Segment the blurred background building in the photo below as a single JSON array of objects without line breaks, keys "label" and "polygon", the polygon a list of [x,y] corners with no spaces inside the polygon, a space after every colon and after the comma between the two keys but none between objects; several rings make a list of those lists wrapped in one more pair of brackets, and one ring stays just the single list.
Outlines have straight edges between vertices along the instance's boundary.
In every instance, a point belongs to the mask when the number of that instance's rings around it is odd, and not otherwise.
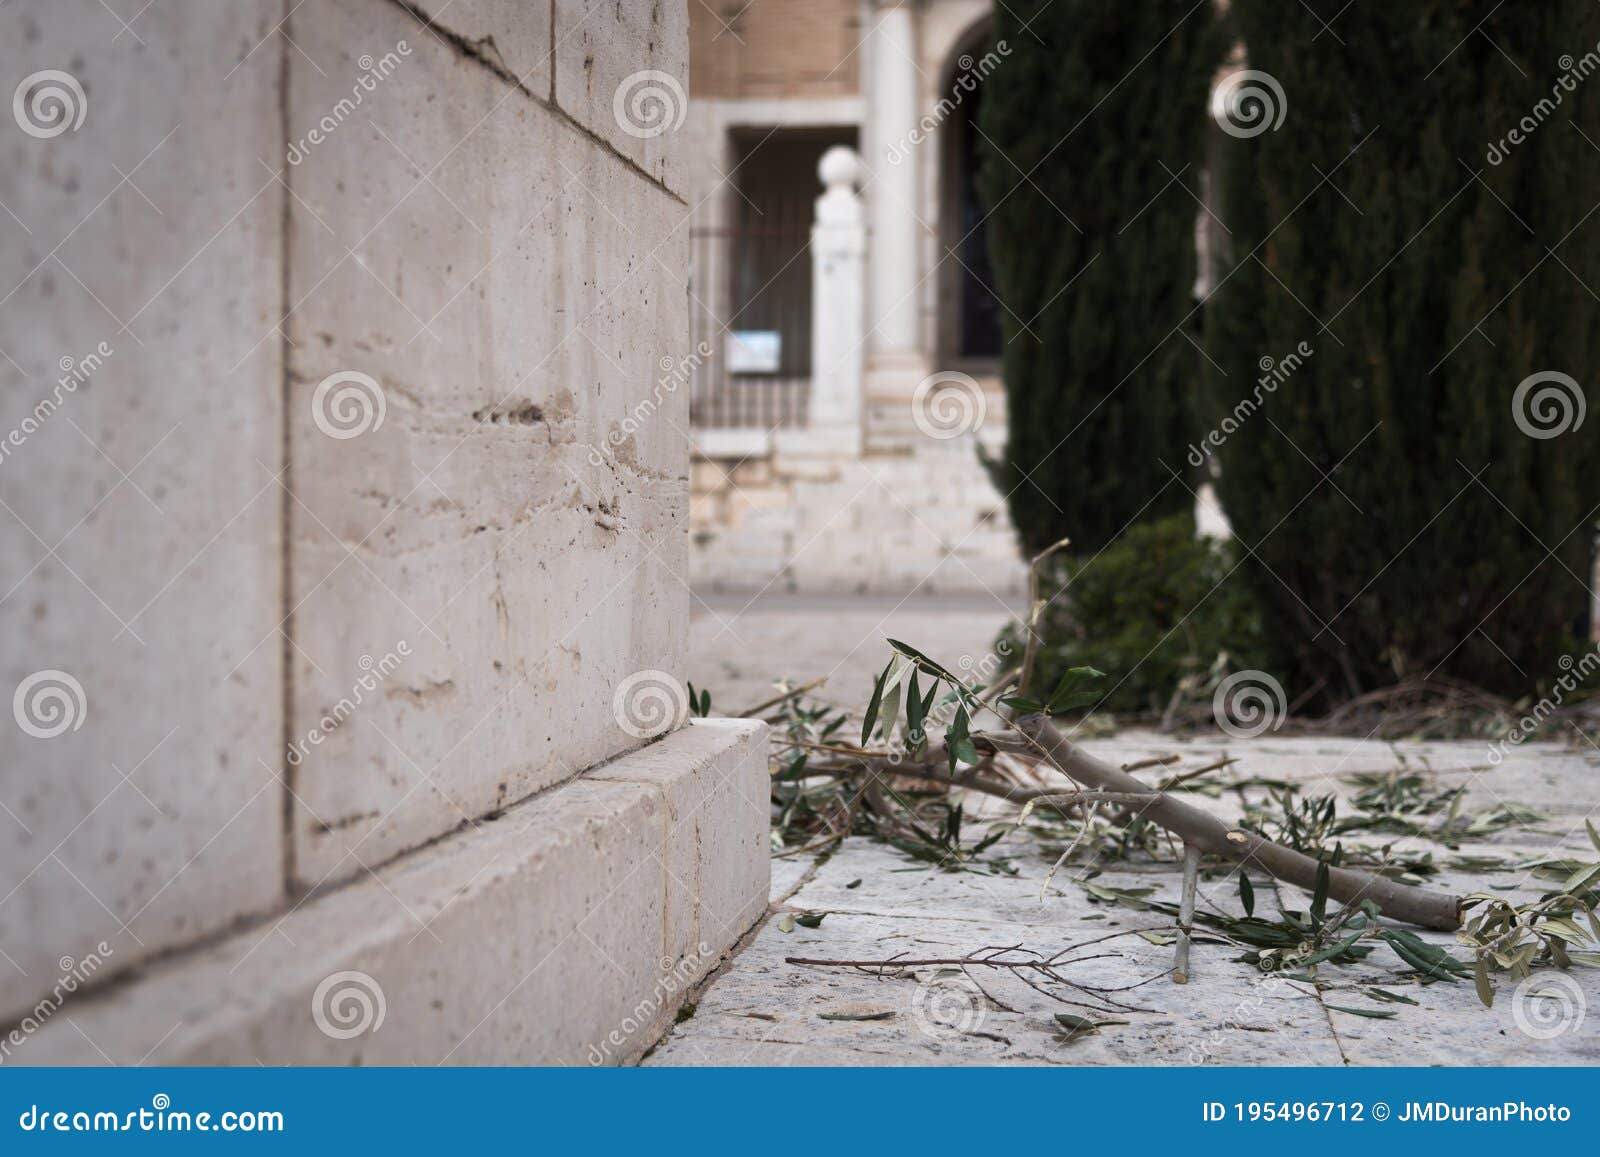
[{"label": "blurred background building", "polygon": [[894,593],[1017,592],[1023,573],[1003,502],[980,460],[1003,446],[1005,418],[999,379],[1002,307],[993,293],[976,173],[981,82],[1010,49],[993,41],[987,0],[881,3],[876,0],[709,0],[690,5],[691,73],[687,183],[692,216],[690,308],[695,350],[691,367],[662,367],[692,379],[694,443],[691,567],[697,585],[711,588]]}]

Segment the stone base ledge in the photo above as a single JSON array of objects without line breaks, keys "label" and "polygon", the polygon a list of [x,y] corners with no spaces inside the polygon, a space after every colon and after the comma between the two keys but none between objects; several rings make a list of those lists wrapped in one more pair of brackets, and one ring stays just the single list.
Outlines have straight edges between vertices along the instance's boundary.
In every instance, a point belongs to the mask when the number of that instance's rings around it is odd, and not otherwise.
[{"label": "stone base ledge", "polygon": [[751,428],[697,428],[692,431],[694,454],[702,458],[747,460],[753,458],[764,458],[772,452],[772,434],[765,429]]},{"label": "stone base ledge", "polygon": [[208,947],[179,955],[99,994],[81,993],[8,1051],[11,1064],[431,1065],[436,1064],[616,1064],[636,1059],[666,1031],[683,996],[765,911],[769,884],[767,727],[748,720],[704,720],[418,851],[329,894],[305,900],[288,913]]},{"label": "stone base ledge", "polygon": [[858,421],[855,425],[815,425],[804,428],[781,429],[774,432],[772,439],[773,450],[780,472],[790,472],[806,476],[813,468],[809,460],[820,459],[831,463],[840,459],[859,458],[862,452],[862,432]]}]

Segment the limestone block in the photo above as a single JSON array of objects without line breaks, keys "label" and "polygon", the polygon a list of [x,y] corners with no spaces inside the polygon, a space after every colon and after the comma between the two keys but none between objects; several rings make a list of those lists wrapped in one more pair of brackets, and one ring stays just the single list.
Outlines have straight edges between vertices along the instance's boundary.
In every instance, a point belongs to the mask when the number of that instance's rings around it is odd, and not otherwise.
[{"label": "limestone block", "polygon": [[729,478],[720,464],[709,460],[695,458],[691,460],[690,473],[691,493],[696,495],[714,493],[724,489],[729,485]]},{"label": "limestone block", "polygon": [[773,434],[765,429],[755,428],[698,428],[691,431],[694,452],[696,456],[715,461],[725,469],[744,459],[767,456],[772,452]]},{"label": "limestone block", "polygon": [[768,486],[773,482],[773,472],[770,460],[764,458],[746,460],[737,464],[731,472],[732,483],[736,486],[746,488]]},{"label": "limestone block", "polygon": [[704,527],[717,527],[723,522],[722,508],[723,504],[721,495],[713,494],[690,494],[689,523],[691,531]]},{"label": "limestone block", "polygon": [[[290,121],[300,123],[337,100],[343,81],[331,64],[363,42],[412,39],[413,55],[291,175],[298,199],[292,260],[292,599],[295,637],[291,734],[307,748],[293,772],[296,877],[307,885],[348,876],[638,744],[613,715],[615,690],[636,671],[672,671],[684,643],[687,497],[686,394],[653,392],[658,362],[686,333],[683,235],[673,232],[675,201],[628,164],[481,65],[423,32],[401,7],[331,0],[297,22],[297,40],[328,77],[293,55]],[[348,712],[338,710],[375,667],[384,675]],[[337,413],[338,389],[368,405]]]},{"label": "limestone block", "polygon": [[665,957],[694,965],[696,980],[716,962],[696,950],[699,943],[729,944],[757,920],[766,907],[769,884],[770,785],[766,761],[766,730],[738,720],[702,719],[692,722],[687,737],[716,743],[715,754],[698,765],[697,774],[686,774],[679,746],[657,743],[586,777],[597,782],[621,782],[650,785],[662,793],[667,810],[666,896],[667,924],[674,932]]},{"label": "limestone block", "polygon": [[742,530],[739,534],[725,534],[716,540],[717,553],[730,561],[755,558],[764,559],[783,559],[789,556],[792,546],[792,535],[782,530],[763,530],[758,528]]},{"label": "limestone block", "polygon": [[[740,909],[732,925],[704,919],[686,936],[687,908],[672,908],[670,868],[688,870],[690,849],[699,853],[696,869],[729,895],[765,894],[768,861],[740,792],[765,787],[765,726],[727,720],[687,728],[614,763],[602,777],[583,777],[400,859],[365,879],[303,903],[287,915],[156,967],[134,984],[74,1001],[71,1024],[57,1017],[15,1051],[16,1059],[35,1064],[133,1063],[170,1064],[617,1064],[637,1057],[668,1026],[689,981],[720,958],[757,915],[754,907]],[[707,886],[706,909],[725,895]]]},{"label": "limestone block", "polygon": [[985,531],[970,534],[955,552],[956,556],[969,561],[980,559],[1009,565],[1020,568],[1024,565],[1021,561],[1019,548],[1014,537],[1010,533],[1003,534]]},{"label": "limestone block", "polygon": [[740,534],[780,534],[790,541],[800,528],[800,513],[787,498],[782,504],[759,505],[747,510],[739,519],[738,528]]},{"label": "limestone block", "polygon": [[[20,689],[33,734],[6,717],[0,735],[0,1019],[9,1021],[57,983],[63,959],[103,955],[102,977],[273,904],[282,894],[280,823],[282,596],[280,579],[282,342],[272,330],[281,306],[282,191],[271,174],[283,165],[277,56],[244,50],[268,38],[283,12],[276,0],[150,7],[135,20],[139,49],[93,0],[0,7],[0,69],[9,95],[29,75],[54,68],[70,79],[46,83],[67,101],[59,133],[43,118],[29,134],[7,114],[0,137],[0,350],[0,628],[6,638],[0,692],[9,704]],[[62,715],[47,716],[52,688]]]},{"label": "limestone block", "polygon": [[729,491],[726,497],[727,520],[730,525],[737,526],[743,523],[753,514],[759,512],[793,510],[793,496],[787,487],[752,487],[746,488],[741,486]]},{"label": "limestone block", "polygon": [[774,462],[774,470],[780,477],[791,481],[802,482],[834,483],[840,479],[842,472],[838,462],[823,458],[787,457],[779,456]]},{"label": "limestone block", "polygon": [[681,198],[684,194],[684,171],[679,144],[687,114],[688,6],[666,0],[637,0],[623,5],[612,0],[555,0],[555,101],[558,106]]}]

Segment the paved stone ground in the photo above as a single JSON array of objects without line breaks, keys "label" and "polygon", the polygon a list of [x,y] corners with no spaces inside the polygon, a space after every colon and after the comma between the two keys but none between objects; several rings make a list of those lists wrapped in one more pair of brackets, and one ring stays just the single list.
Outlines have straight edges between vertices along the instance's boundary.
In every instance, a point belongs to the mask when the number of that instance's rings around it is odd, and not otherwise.
[{"label": "paved stone ground", "polygon": [[[988,855],[1012,860],[1016,875],[942,871],[869,839],[851,838],[830,856],[774,859],[771,915],[701,995],[695,1008],[644,1062],[652,1065],[985,1064],[1600,1064],[1600,968],[1535,975],[1570,987],[1558,996],[1538,997],[1502,976],[1494,1009],[1483,1009],[1469,982],[1423,984],[1395,976],[1400,964],[1384,946],[1356,966],[1322,966],[1318,985],[1278,980],[1234,959],[1239,949],[1216,941],[1194,945],[1191,983],[1180,987],[1161,974],[1172,964],[1172,948],[1129,934],[1076,954],[1097,957],[1064,970],[1085,985],[1117,986],[1157,978],[1113,998],[1141,1009],[1109,1016],[1126,1022],[1066,1040],[1053,1019],[1057,1011],[1108,1017],[1056,1002],[1007,973],[974,969],[974,980],[932,966],[882,978],[849,970],[786,964],[786,956],[876,960],[902,953],[915,958],[962,956],[987,947],[1019,944],[1048,953],[1115,932],[1143,929],[1162,940],[1172,921],[1158,913],[1095,901],[1077,868],[1046,879],[1059,848],[1044,833],[1025,829],[1006,836]],[[1294,782],[1315,793],[1353,794],[1352,774],[1406,767],[1430,769],[1440,785],[1466,786],[1465,814],[1513,801],[1545,817],[1449,848],[1410,836],[1393,840],[1397,850],[1430,851],[1443,868],[1428,885],[1454,893],[1484,889],[1531,900],[1553,885],[1525,870],[1528,860],[1565,855],[1594,859],[1582,822],[1600,800],[1600,748],[1529,745],[1487,772],[1479,743],[1399,744],[1332,738],[1185,741],[1132,731],[1092,742],[1097,754],[1122,763],[1176,753],[1180,768],[1197,768],[1226,752],[1240,759],[1224,773],[1232,788],[1191,800],[1229,819],[1266,789],[1248,782],[1259,777]],[[880,646],[856,647],[889,608],[764,599],[758,610],[722,609],[742,638],[730,645],[705,609],[693,627],[693,647],[707,683],[729,703],[757,702],[766,692],[750,657],[780,653],[797,679],[818,671],[828,655],[853,684],[881,665]],[[980,651],[1006,612],[997,606],[969,602],[900,606],[886,625],[916,638],[967,639]],[[1117,863],[1091,879],[1099,887],[1155,886],[1158,899],[1177,901],[1178,875],[1169,865]],[[1251,871],[1258,915],[1306,905],[1304,894]],[[1232,872],[1219,868],[1201,882],[1201,907],[1238,914],[1238,886]],[[828,913],[818,926],[789,925],[787,913]],[[1369,994],[1373,985],[1417,1003],[1382,1003]],[[1368,1019],[1335,1006],[1395,1012],[1393,1019]]]},{"label": "paved stone ground", "polygon": [[890,657],[889,636],[912,644],[938,637],[941,661],[964,670],[996,665],[995,641],[1002,628],[1017,615],[1017,609],[991,594],[882,596],[703,593],[695,599],[691,611],[689,680],[712,690],[714,710],[736,712],[771,697],[773,680],[783,678],[796,685],[824,675],[829,679],[816,696],[839,706],[861,711],[870,695],[873,681]]}]

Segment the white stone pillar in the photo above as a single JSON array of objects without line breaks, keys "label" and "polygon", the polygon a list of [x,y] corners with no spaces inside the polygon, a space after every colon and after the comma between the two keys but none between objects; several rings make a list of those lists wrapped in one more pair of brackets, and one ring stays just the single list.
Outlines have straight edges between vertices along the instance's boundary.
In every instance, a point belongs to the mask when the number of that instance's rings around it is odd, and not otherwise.
[{"label": "white stone pillar", "polygon": [[870,383],[873,394],[908,395],[927,370],[919,330],[918,167],[934,150],[912,142],[918,119],[918,78],[912,4],[907,0],[884,0],[872,15],[874,23],[869,39],[869,88],[867,104],[870,183],[867,190],[871,216],[871,250],[869,275]]},{"label": "white stone pillar", "polygon": [[811,387],[808,418],[811,429],[841,452],[857,456],[861,451],[865,350],[865,273],[866,233],[862,200],[855,188],[862,171],[858,154],[845,146],[835,146],[824,153],[817,169],[826,191],[817,198],[811,235],[812,275]]}]

